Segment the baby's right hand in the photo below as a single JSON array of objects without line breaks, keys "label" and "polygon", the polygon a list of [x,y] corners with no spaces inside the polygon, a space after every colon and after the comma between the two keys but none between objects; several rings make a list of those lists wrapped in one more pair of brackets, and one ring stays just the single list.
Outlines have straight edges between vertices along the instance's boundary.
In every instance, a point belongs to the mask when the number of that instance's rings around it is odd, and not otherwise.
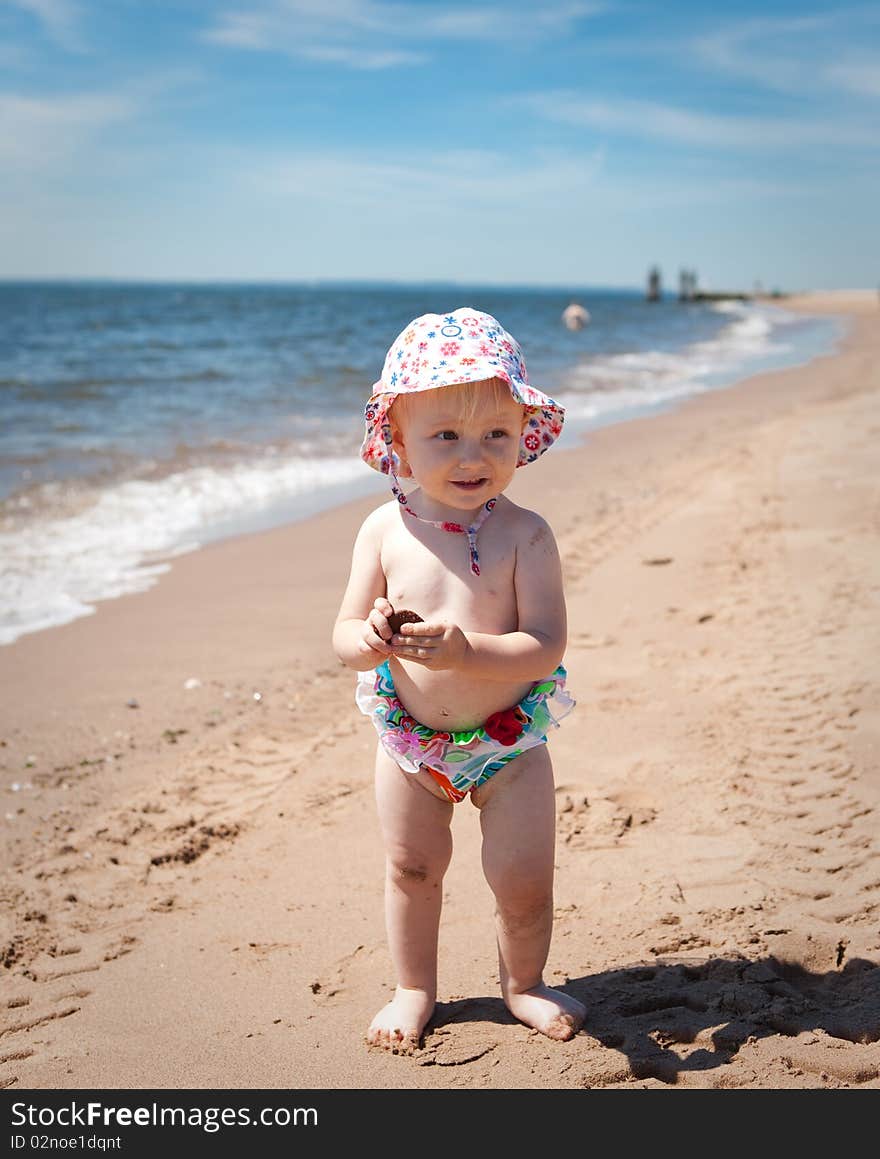
[{"label": "baby's right hand", "polygon": [[387,599],[380,597],[375,600],[374,604],[365,621],[362,639],[359,646],[361,652],[366,653],[373,651],[386,655],[391,654],[392,650],[387,643],[393,633],[387,617],[393,614],[393,607]]}]

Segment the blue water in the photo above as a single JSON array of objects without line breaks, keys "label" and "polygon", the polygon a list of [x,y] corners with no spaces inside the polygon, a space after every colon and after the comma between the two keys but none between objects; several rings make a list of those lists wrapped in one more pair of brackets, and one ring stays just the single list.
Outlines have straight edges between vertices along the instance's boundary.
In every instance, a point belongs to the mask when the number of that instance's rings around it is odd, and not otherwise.
[{"label": "blue water", "polygon": [[[831,349],[842,332],[838,321],[788,314],[782,304],[646,302],[641,291],[519,289],[451,286],[166,285],[0,283],[0,642],[92,612],[95,601],[150,586],[172,555],[222,535],[292,518],[383,482],[358,460],[363,406],[393,338],[416,315],[469,305],[493,314],[520,340],[531,380],[567,407],[566,437],[589,426],[630,417],[761,370],[800,362]],[[562,311],[573,298],[588,308],[591,323],[581,331],[568,331],[561,322]]]}]

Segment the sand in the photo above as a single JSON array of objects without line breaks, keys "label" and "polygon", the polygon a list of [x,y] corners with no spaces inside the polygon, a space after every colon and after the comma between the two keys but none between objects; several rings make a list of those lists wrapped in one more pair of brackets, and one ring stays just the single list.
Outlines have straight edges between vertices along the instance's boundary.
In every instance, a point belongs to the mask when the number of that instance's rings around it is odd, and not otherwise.
[{"label": "sand", "polygon": [[329,641],[355,531],[376,495],[292,525],[214,544],[177,560],[151,591],[101,603],[92,616],[0,647],[3,879],[0,1084],[14,1089],[103,1088],[313,1089],[830,1088],[880,1086],[880,786],[878,437],[880,433],[880,304],[874,292],[806,295],[785,306],[847,316],[850,329],[837,354],[713,392],[655,416],[602,429],[518,472],[510,494],[552,521],[563,556],[571,630],[566,662],[578,706],[552,740],[558,799],[556,926],[546,977],[587,1004],[586,1027],[569,1043],[553,1043],[512,1020],[499,998],[490,895],[480,873],[478,813],[467,802],[456,809],[441,931],[441,1001],[418,1054],[407,1058],[365,1048],[362,1035],[392,984],[382,918],[383,859],[371,789],[374,730],[353,706],[354,674],[339,667]]}]

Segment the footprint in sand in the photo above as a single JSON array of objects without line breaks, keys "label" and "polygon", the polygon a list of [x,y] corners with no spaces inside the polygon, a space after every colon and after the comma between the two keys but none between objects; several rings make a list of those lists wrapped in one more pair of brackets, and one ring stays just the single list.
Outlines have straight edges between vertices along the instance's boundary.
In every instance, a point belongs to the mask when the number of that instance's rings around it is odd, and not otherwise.
[{"label": "footprint in sand", "polygon": [[355,949],[338,960],[334,968],[330,971],[328,976],[320,977],[310,984],[311,991],[317,1001],[322,1004],[333,1000],[345,994],[351,972],[356,968],[364,968],[376,952],[376,949],[368,949],[362,945],[358,945]]}]

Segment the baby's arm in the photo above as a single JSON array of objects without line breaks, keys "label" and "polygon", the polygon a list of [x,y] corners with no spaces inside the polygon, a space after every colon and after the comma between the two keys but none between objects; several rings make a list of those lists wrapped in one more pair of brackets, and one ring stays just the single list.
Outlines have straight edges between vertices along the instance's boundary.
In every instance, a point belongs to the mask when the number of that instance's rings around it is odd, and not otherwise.
[{"label": "baby's arm", "polygon": [[518,538],[514,580],[518,617],[518,630],[500,635],[466,631],[449,624],[405,624],[392,641],[406,640],[404,647],[397,644],[392,649],[396,656],[417,661],[435,669],[457,668],[472,678],[503,681],[535,679],[553,672],[564,656],[567,638],[567,621],[560,559],[555,539],[549,525],[536,513],[529,513]]},{"label": "baby's arm", "polygon": [[394,610],[385,597],[386,582],[381,563],[381,549],[383,518],[380,508],[367,517],[358,533],[353,550],[350,576],[334,626],[332,640],[334,651],[342,664],[359,671],[364,671],[378,666],[392,651],[385,642],[392,634],[386,617]]}]

